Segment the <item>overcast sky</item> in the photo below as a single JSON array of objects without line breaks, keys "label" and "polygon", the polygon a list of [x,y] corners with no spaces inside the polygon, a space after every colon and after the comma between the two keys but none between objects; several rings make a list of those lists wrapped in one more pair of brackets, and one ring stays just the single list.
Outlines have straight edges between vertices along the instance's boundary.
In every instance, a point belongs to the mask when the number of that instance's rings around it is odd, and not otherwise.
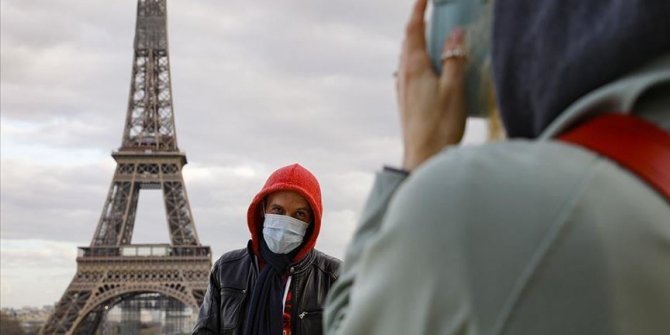
[{"label": "overcast sky", "polygon": [[[397,165],[402,157],[392,74],[396,67],[404,23],[412,0],[310,0],[274,1],[168,0],[168,21],[173,97],[179,148],[186,153],[189,161],[183,172],[200,242],[213,248],[213,260],[227,250],[243,247],[249,237],[245,221],[248,203],[274,169],[298,161],[320,179],[324,204],[323,226],[317,248],[341,259],[375,174],[384,164]],[[1,149],[1,283],[0,302],[2,307],[38,306],[56,303],[76,272],[76,246],[88,246],[96,228],[116,164],[109,154],[120,146],[128,99],[137,0],[1,0]],[[165,243],[170,241],[160,191],[141,191],[133,243]],[[483,142],[485,135],[483,122],[470,122],[466,138],[469,143]]]}]

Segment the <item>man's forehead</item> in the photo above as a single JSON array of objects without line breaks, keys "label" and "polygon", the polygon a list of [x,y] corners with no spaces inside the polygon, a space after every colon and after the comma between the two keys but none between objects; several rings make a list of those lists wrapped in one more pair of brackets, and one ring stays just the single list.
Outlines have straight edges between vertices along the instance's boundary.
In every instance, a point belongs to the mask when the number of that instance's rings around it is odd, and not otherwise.
[{"label": "man's forehead", "polygon": [[309,203],[303,196],[298,193],[294,191],[286,190],[276,191],[271,193],[266,196],[266,201],[268,204],[277,202],[292,201],[297,201],[303,203],[309,207]]}]

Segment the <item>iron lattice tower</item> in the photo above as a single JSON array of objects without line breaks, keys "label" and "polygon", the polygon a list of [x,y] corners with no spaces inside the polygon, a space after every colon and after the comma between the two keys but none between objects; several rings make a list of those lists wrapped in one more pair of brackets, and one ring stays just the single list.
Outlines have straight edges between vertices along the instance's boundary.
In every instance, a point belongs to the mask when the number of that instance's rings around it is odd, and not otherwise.
[{"label": "iron lattice tower", "polygon": [[[121,147],[112,154],[117,166],[103,210],[90,246],[79,248],[76,274],[42,330],[43,334],[93,334],[108,308],[131,297],[146,293],[157,293],[177,300],[197,312],[206,291],[211,263],[210,248],[199,243],[182,175],[182,168],[187,162],[185,154],[178,149],[173,110],[168,49],[166,0],[138,0],[133,65],[127,114]],[[161,189],[163,194],[171,244],[131,244],[139,194],[142,189]]]}]

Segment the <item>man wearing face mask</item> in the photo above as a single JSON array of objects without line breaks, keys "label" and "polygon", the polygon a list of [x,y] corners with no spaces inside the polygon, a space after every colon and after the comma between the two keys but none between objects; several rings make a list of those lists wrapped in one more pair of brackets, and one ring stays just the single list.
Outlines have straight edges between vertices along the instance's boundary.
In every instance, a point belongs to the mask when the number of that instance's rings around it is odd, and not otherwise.
[{"label": "man wearing face mask", "polygon": [[320,231],[322,212],[321,194],[318,181],[308,170],[296,163],[279,169],[270,176],[261,190],[252,200],[247,213],[247,224],[252,237],[246,248],[225,253],[215,264],[210,275],[210,282],[193,334],[262,334],[279,335],[322,334],[322,307],[329,289],[338,277],[339,260],[314,249]]}]

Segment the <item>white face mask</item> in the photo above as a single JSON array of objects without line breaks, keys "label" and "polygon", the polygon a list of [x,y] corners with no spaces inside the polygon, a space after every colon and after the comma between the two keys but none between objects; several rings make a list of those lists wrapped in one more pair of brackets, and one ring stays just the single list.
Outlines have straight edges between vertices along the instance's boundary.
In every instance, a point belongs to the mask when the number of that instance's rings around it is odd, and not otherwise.
[{"label": "white face mask", "polygon": [[306,231],[309,225],[304,222],[289,216],[273,214],[265,214],[265,217],[263,227],[263,235],[266,243],[270,250],[277,254],[286,254],[292,251],[301,244]]}]

